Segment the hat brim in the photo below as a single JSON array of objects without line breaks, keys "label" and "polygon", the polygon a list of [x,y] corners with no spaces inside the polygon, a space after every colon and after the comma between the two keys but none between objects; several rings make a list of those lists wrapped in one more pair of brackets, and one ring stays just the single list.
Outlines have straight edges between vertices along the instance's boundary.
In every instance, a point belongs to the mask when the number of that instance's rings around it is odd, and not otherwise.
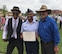
[{"label": "hat brim", "polygon": [[47,11],[49,15],[51,13],[51,9],[41,9],[43,10],[39,10],[35,11],[38,13],[42,12]]},{"label": "hat brim", "polygon": [[20,13],[22,12],[20,10],[16,10],[12,9],[11,11],[13,12],[14,11],[18,11]]},{"label": "hat brim", "polygon": [[35,12],[39,12],[48,11],[52,11],[49,9],[41,9],[43,10],[38,10]]}]

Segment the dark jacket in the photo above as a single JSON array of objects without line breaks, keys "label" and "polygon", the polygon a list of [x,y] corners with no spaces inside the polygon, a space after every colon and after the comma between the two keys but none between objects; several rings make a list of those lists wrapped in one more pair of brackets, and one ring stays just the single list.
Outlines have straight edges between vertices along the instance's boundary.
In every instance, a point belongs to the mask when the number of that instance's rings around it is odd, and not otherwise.
[{"label": "dark jacket", "polygon": [[[7,31],[8,31],[7,35],[7,39],[10,39],[12,34],[13,34],[12,22],[12,18],[8,20]],[[20,33],[21,29],[22,21],[20,18],[18,24],[16,31],[17,33],[17,39],[20,39]]]}]

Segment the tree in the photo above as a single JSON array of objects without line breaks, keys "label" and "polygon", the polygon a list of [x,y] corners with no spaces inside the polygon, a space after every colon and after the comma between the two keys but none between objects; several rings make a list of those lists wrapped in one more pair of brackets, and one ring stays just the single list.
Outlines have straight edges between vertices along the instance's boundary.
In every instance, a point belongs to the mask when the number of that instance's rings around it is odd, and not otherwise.
[{"label": "tree", "polygon": [[3,4],[3,14],[5,18],[7,10],[5,9],[7,9],[5,4],[4,6]]}]

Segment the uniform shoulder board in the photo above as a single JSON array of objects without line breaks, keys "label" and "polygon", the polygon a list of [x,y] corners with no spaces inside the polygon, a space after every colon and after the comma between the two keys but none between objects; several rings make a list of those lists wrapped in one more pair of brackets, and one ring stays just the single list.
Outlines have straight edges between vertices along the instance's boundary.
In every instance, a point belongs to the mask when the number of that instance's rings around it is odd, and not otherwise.
[{"label": "uniform shoulder board", "polygon": [[26,22],[26,20],[23,21]]},{"label": "uniform shoulder board", "polygon": [[38,23],[38,20],[34,20],[37,21]]},{"label": "uniform shoulder board", "polygon": [[27,21],[25,20],[22,22],[25,23]]}]

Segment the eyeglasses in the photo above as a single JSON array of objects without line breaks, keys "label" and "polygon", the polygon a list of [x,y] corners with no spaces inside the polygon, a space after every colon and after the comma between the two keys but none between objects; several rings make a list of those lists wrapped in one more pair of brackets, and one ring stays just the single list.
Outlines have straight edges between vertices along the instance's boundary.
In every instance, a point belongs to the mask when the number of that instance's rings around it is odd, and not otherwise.
[{"label": "eyeglasses", "polygon": [[18,15],[20,13],[13,13],[13,15]]}]

